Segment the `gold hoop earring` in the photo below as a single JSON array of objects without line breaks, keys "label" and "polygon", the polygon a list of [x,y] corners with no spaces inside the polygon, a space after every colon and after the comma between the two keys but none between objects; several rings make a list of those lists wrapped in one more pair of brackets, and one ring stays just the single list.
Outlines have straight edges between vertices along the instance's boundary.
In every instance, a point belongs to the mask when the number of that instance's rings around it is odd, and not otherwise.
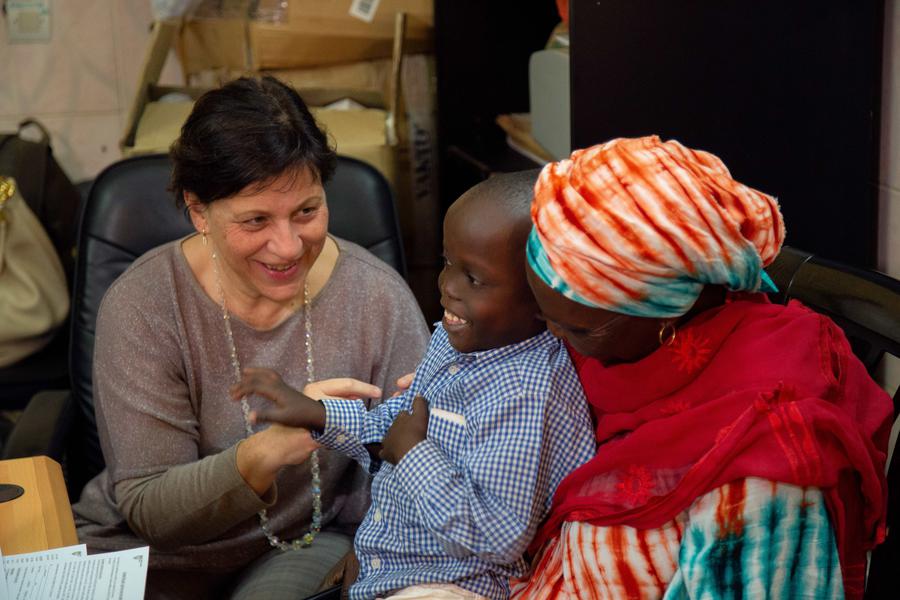
[{"label": "gold hoop earring", "polygon": [[670,346],[675,342],[677,331],[673,323],[664,321],[661,324],[658,337],[661,346]]}]

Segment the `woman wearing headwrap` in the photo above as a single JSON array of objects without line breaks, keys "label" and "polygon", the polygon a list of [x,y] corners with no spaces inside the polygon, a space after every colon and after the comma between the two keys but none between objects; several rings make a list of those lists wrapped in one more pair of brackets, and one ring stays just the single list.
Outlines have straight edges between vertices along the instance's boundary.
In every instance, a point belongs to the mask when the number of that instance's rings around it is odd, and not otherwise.
[{"label": "woman wearing headwrap", "polygon": [[771,305],[762,292],[773,288],[763,269],[780,251],[785,228],[775,199],[734,181],[718,157],[654,137],[616,140],[571,154],[571,158],[545,167],[536,186],[532,213],[534,226],[528,247],[528,277],[551,331],[566,339],[596,419],[597,456],[568,476],[555,493],[553,510],[532,545],[536,565],[531,580],[513,582],[514,598],[861,598],[864,586],[866,552],[883,539],[886,489],[883,473],[892,412],[890,399],[869,377],[837,325],[797,303]]}]

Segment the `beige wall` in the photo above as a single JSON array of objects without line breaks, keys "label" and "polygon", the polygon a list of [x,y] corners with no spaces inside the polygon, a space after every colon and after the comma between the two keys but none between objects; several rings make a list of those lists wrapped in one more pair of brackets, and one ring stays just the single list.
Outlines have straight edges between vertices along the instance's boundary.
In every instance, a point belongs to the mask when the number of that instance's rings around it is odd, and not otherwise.
[{"label": "beige wall", "polygon": [[[44,43],[9,44],[5,20],[0,19],[0,132],[12,131],[21,119],[28,116],[36,117],[50,129],[55,155],[71,179],[77,181],[94,177],[102,168],[120,158],[118,145],[137,82],[152,19],[149,0],[56,0],[51,3],[51,41]],[[169,60],[164,81],[178,82],[180,78],[176,61]]]}]

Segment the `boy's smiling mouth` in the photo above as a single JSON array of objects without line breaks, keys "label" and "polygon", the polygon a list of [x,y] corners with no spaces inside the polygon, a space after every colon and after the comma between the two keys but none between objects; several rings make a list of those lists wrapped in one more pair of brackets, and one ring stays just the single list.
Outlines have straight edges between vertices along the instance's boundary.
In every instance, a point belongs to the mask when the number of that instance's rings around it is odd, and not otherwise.
[{"label": "boy's smiling mouth", "polygon": [[467,325],[468,321],[457,315],[453,313],[445,308],[444,313],[444,322],[445,326],[452,327],[457,327]]}]

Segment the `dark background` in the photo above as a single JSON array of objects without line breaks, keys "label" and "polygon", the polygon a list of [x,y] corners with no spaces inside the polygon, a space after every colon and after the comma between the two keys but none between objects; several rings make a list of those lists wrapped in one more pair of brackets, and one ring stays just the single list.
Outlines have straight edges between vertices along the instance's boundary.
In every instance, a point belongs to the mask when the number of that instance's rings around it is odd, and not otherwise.
[{"label": "dark background", "polygon": [[[876,266],[883,0],[570,0],[572,147],[585,147],[616,137],[655,134],[720,155],[736,179],[779,198],[784,213],[790,245],[858,266]],[[493,122],[498,113],[528,112],[528,61],[531,53],[543,47],[559,18],[551,0],[521,2],[460,0],[435,0],[441,207],[445,209],[461,193],[493,172],[532,168],[536,165],[507,147],[504,134]]]},{"label": "dark background", "polygon": [[528,63],[531,53],[544,48],[553,29],[560,21],[554,0],[434,0],[438,117],[440,203],[443,211],[463,192],[492,173],[535,168],[536,164],[507,147],[504,133],[495,123],[496,115],[529,111],[529,90]]},{"label": "dark background", "polygon": [[674,138],[691,147],[707,150],[721,157],[737,180],[778,197],[786,220],[787,244],[859,266],[874,267],[876,263],[883,0],[729,0],[707,1],[629,0],[571,0],[572,147],[584,147],[615,137],[630,137],[657,133],[664,139]]}]

